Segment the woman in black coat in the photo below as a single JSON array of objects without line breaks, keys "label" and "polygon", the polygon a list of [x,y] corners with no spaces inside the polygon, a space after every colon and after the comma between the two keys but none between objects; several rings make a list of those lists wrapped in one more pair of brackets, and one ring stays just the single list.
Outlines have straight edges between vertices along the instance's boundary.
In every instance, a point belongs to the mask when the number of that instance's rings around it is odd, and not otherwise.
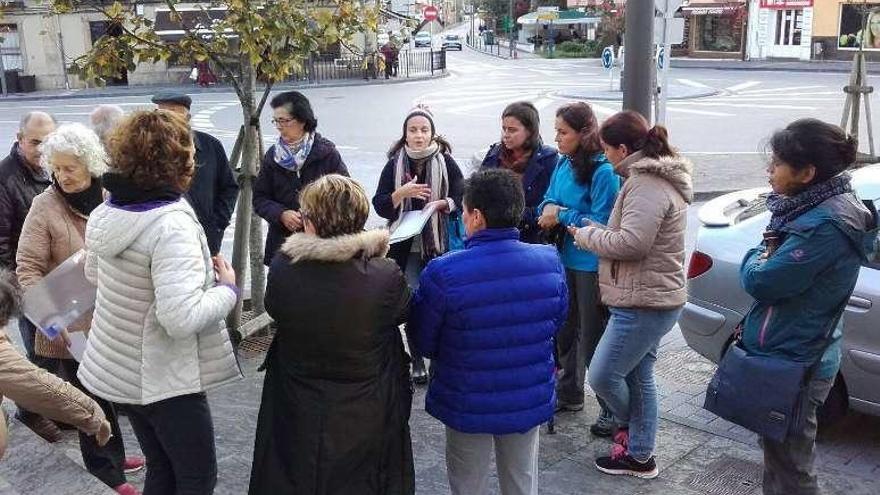
[{"label": "woman in black coat", "polygon": [[412,391],[407,359],[398,325],[405,321],[410,295],[405,279],[396,264],[385,257],[390,237],[386,230],[362,231],[369,213],[369,202],[363,188],[350,178],[330,174],[305,187],[300,200],[305,232],[291,235],[274,258],[268,276],[266,308],[279,327],[264,364],[266,372],[257,430],[249,495],[306,494],[397,495],[414,493],[414,474],[409,425]]},{"label": "woman in black coat", "polygon": [[278,94],[269,102],[274,111],[272,121],[279,133],[278,141],[265,153],[254,187],[253,205],[257,214],[268,222],[269,228],[265,246],[264,263],[269,266],[275,253],[289,234],[302,231],[303,227],[298,197],[303,187],[324,175],[333,173],[349,176],[348,171],[334,144],[316,132],[317,122],[308,99],[299,92],[291,91]]},{"label": "woman in black coat", "polygon": [[[419,106],[410,111],[403,123],[403,135],[388,152],[389,160],[383,169],[376,192],[372,200],[376,212],[389,221],[389,227],[393,231],[404,212],[421,210],[431,204],[437,209],[420,234],[412,238],[392,245],[388,256],[394,260],[405,274],[411,288],[417,289],[419,275],[429,260],[448,252],[448,228],[450,215],[461,210],[464,182],[462,172],[451,155],[451,147],[447,141],[437,134],[432,113],[425,107]],[[427,383],[427,375],[423,359],[417,355],[417,350],[410,346],[410,350],[413,355],[413,378],[417,384]]]}]

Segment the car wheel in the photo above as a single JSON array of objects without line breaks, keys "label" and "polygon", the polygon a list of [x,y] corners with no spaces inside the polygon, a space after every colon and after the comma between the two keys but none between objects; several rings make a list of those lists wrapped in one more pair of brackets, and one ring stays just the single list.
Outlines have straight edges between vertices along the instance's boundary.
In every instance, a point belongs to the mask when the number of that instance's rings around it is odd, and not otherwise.
[{"label": "car wheel", "polygon": [[834,384],[825,402],[818,408],[817,415],[818,424],[820,430],[826,430],[842,419],[848,413],[848,392],[842,376],[838,374]]}]

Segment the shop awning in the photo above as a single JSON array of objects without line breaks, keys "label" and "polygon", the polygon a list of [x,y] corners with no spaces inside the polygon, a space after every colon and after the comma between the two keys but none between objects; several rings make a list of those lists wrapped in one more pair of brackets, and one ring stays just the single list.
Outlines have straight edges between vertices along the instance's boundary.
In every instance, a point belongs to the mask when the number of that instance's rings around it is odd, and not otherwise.
[{"label": "shop awning", "polygon": [[729,0],[698,0],[689,2],[686,0],[681,9],[685,14],[696,15],[718,15],[732,12],[740,9],[745,6],[745,1]]},{"label": "shop awning", "polygon": [[588,16],[587,13],[574,10],[562,10],[564,11],[552,12],[543,11],[541,12],[531,12],[522,16],[517,19],[517,24],[528,25],[549,23],[570,25],[575,24],[599,24],[602,18]]}]

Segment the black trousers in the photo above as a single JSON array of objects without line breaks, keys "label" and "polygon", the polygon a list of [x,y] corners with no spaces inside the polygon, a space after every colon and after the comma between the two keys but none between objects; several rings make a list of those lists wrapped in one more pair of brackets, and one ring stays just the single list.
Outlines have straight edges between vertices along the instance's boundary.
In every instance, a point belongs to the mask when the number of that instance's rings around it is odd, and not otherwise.
[{"label": "black trousers", "polygon": [[175,397],[147,405],[126,405],[128,416],[146,459],[146,476],[143,495],[208,495],[213,493],[217,478],[217,471],[213,423],[208,403],[204,392]]},{"label": "black trousers", "polygon": [[118,422],[118,416],[115,405],[89,392],[80,382],[76,375],[80,363],[72,359],[57,359],[61,377],[69,382],[97,402],[102,409],[111,426],[112,436],[105,446],[98,446],[94,436],[79,432],[79,439],[80,449],[86,469],[94,476],[110,487],[113,488],[126,482],[124,471],[125,450],[121,431]]}]

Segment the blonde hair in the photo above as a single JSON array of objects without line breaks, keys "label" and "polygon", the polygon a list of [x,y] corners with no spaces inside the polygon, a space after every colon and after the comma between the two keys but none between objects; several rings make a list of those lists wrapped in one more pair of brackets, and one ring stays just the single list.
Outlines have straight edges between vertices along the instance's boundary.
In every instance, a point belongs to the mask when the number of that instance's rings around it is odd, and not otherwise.
[{"label": "blonde hair", "polygon": [[370,205],[366,192],[358,182],[348,177],[336,174],[326,175],[307,185],[300,193],[300,211],[303,215],[314,227],[318,236],[324,238],[353,234],[363,230],[370,211]]}]

